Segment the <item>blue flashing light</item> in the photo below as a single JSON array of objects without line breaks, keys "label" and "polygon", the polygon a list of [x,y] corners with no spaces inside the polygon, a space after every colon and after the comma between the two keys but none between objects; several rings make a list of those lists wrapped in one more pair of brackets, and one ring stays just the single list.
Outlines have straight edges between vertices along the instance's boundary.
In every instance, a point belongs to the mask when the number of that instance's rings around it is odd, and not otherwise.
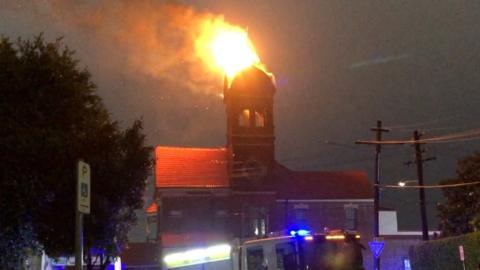
[{"label": "blue flashing light", "polygon": [[311,232],[307,230],[301,229],[302,230],[293,231],[295,230],[290,231],[290,235],[293,236],[302,236],[302,237],[310,235]]},{"label": "blue flashing light", "polygon": [[297,233],[299,236],[305,236],[310,235],[310,231],[306,230],[298,230]]}]

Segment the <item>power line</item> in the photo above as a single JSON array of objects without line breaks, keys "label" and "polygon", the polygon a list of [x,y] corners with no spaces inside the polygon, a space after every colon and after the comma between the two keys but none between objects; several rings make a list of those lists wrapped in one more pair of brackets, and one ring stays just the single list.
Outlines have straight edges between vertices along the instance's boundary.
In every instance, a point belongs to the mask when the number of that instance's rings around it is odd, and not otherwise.
[{"label": "power line", "polygon": [[352,145],[345,143],[338,142],[326,140],[325,139],[324,144],[328,145],[335,146],[352,150],[360,150],[364,151],[367,149],[359,149],[358,147],[354,147],[358,145],[352,144]]},{"label": "power line", "polygon": [[[429,131],[448,130],[455,130],[464,129],[470,127],[469,125],[464,125],[460,126],[449,126],[437,127],[425,128],[421,128],[422,131]],[[414,128],[410,128],[408,129],[397,129],[394,131],[405,132],[411,132],[415,130]]]},{"label": "power line", "polygon": [[[422,238],[425,242],[429,240],[428,229],[428,222],[425,201],[425,189],[430,188],[441,188],[456,187],[475,184],[473,183],[464,184],[466,183],[446,185],[425,186],[423,182],[423,165],[424,161],[422,155],[424,150],[421,149],[421,145],[428,143],[442,143],[480,139],[480,128],[473,129],[464,131],[425,139],[421,139],[421,134],[416,130],[414,131],[413,138],[408,140],[397,140],[383,141],[380,135],[378,133],[375,141],[360,140],[355,142],[359,144],[375,145],[377,150],[377,162],[374,187],[375,195],[375,209],[378,209],[378,196],[379,188],[403,188],[405,187],[394,185],[380,185],[378,178],[378,155],[380,151],[380,147],[383,145],[399,145],[412,144],[415,148],[415,161],[417,169],[418,185],[416,186],[408,186],[408,188],[417,188],[419,191],[419,195],[420,211],[422,223]],[[379,133],[381,130],[381,123],[379,120],[378,122],[376,131]],[[374,211],[376,215],[375,219],[378,219],[378,210]],[[375,222],[375,230],[379,230],[377,228],[378,224]],[[376,260],[374,265],[377,265]]]},{"label": "power line", "polygon": [[[342,142],[338,142],[329,140],[326,140],[322,142],[322,143],[328,146],[332,146],[341,148],[347,150],[358,152],[359,151],[367,153],[368,149],[363,149],[357,148],[355,144],[350,144]],[[322,153],[318,152],[316,153],[304,154],[291,156],[287,158],[281,158],[276,160],[284,162],[295,161],[310,160],[318,158],[318,156],[325,155],[325,153]],[[303,149],[312,149],[312,146],[304,146],[300,147],[296,146],[295,147],[296,150]]]},{"label": "power line", "polygon": [[[360,157],[348,159],[331,160],[331,158],[326,162],[322,160],[316,159],[318,157],[312,156],[300,156],[296,158],[278,159],[278,161],[287,163],[291,164],[306,165],[304,164],[313,165],[329,166],[336,165],[348,165],[357,164],[372,163],[372,160],[365,155],[368,153],[362,153],[362,156]],[[388,153],[383,155],[382,154],[382,158],[387,159],[397,158],[399,153]],[[400,155],[405,155],[404,153]]]},{"label": "power line", "polygon": [[429,141],[436,140],[447,140],[451,139],[467,137],[472,136],[477,136],[480,134],[480,130],[479,128],[475,128],[475,129],[466,130],[466,131],[449,134],[432,138],[426,139],[424,140],[431,140]]},{"label": "power line", "polygon": [[434,185],[410,185],[406,186],[392,185],[378,185],[379,187],[384,188],[398,188],[403,189],[407,188],[424,189],[446,188],[450,188],[459,187],[476,185],[480,184],[480,181],[474,181],[476,182],[460,183],[454,184]]},{"label": "power line", "polygon": [[355,143],[362,144],[385,145],[397,145],[412,144],[421,143],[419,144],[428,143],[440,143],[457,142],[462,141],[475,140],[480,139],[480,129],[476,128],[477,129],[473,129],[461,132],[440,136],[429,138],[417,140],[412,139],[406,140],[401,140],[379,141],[380,140],[372,141],[360,140]]}]

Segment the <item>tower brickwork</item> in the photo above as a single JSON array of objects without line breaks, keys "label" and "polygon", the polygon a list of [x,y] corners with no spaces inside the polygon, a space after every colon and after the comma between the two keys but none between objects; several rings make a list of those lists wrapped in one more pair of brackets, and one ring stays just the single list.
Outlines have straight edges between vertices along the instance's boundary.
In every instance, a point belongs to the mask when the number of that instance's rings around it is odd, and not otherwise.
[{"label": "tower brickwork", "polygon": [[268,174],[272,168],[275,160],[275,153],[274,118],[273,109],[275,89],[272,78],[263,71],[255,67],[243,71],[234,77],[230,85],[225,86],[224,93],[224,99],[226,108],[227,122],[227,147],[232,160],[230,167],[235,183],[249,181],[244,179],[236,182],[235,178],[247,178],[258,179]]}]

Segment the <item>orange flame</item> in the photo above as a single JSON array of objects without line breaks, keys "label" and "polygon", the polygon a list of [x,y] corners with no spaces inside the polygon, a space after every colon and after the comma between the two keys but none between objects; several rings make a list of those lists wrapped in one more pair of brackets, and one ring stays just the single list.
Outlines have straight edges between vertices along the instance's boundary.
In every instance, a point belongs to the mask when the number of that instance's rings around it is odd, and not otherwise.
[{"label": "orange flame", "polygon": [[195,92],[217,94],[220,74],[228,76],[229,80],[243,69],[253,65],[265,71],[245,29],[226,22],[223,16],[208,12],[196,10],[190,6],[178,3],[180,1],[124,1],[115,0],[93,1],[73,1],[51,0],[49,5],[55,23],[60,22],[68,29],[72,36],[86,37],[93,42],[92,46],[98,53],[93,55],[92,63],[101,63],[101,69],[128,74],[138,74],[134,77],[139,79],[141,75],[164,81]]},{"label": "orange flame", "polygon": [[224,21],[222,17],[212,20],[205,21],[202,26],[202,31],[200,35],[196,40],[195,45],[197,54],[210,68],[223,72],[230,79],[234,77],[240,71],[251,66],[261,66],[260,60],[250,39],[246,31],[240,27],[229,24]]}]

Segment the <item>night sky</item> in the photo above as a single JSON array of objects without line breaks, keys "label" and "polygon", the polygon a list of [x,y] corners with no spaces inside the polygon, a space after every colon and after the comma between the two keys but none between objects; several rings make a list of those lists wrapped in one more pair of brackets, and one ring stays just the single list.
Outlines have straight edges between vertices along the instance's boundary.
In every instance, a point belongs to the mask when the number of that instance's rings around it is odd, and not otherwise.
[{"label": "night sky", "polygon": [[[13,39],[19,36],[27,38],[42,32],[49,41],[63,35],[65,44],[75,50],[81,66],[90,70],[107,107],[115,119],[126,125],[142,116],[150,144],[205,147],[225,145],[225,123],[224,106],[220,97],[223,77],[202,67],[192,54],[192,43],[189,34],[197,19],[223,15],[226,21],[246,28],[262,61],[275,76],[278,89],[275,102],[276,159],[294,170],[334,170],[355,169],[366,170],[373,180],[373,147],[353,144],[355,140],[374,138],[370,128],[379,120],[392,129],[385,139],[410,139],[415,128],[425,132],[425,137],[454,133],[479,127],[480,109],[480,1],[386,1],[317,0],[305,1],[253,0],[151,1],[83,1],[20,1],[0,0],[0,33]],[[479,140],[475,141],[427,145],[425,157],[434,156],[438,159],[425,165],[426,185],[455,175],[456,160],[480,149]],[[416,179],[414,166],[407,167],[403,163],[413,159],[413,149],[408,146],[384,147],[382,159],[382,182],[393,184],[402,179]],[[383,190],[382,206],[398,209],[401,229],[419,229],[417,191]],[[431,227],[436,228],[434,206],[440,197],[438,192],[427,191]]]}]

